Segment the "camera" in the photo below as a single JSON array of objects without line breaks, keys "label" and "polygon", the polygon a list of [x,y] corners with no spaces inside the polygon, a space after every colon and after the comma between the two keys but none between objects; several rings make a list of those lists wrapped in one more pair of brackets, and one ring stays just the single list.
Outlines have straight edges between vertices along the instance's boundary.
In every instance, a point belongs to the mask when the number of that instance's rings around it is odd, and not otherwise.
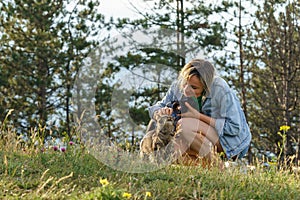
[{"label": "camera", "polygon": [[181,113],[184,113],[188,111],[188,107],[185,104],[185,102],[189,103],[190,106],[197,110],[199,110],[199,106],[198,103],[197,98],[192,96],[193,97],[189,97],[183,96],[178,102],[179,104]]},{"label": "camera", "polygon": [[199,110],[199,107],[197,99],[194,97],[188,97],[184,96],[178,101],[174,101],[167,105],[169,107],[173,109],[173,111],[171,115],[174,119],[174,127],[176,128],[177,123],[180,118],[181,118],[180,114],[188,111],[188,107],[185,104],[185,102],[188,102],[191,106],[192,107],[198,110]]}]

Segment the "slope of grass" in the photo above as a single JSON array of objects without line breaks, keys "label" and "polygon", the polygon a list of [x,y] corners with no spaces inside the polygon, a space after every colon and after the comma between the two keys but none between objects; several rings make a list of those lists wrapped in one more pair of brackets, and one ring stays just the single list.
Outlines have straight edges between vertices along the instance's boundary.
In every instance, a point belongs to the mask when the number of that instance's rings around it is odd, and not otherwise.
[{"label": "slope of grass", "polygon": [[140,174],[127,173],[114,170],[104,165],[87,153],[81,150],[64,152],[47,150],[47,151],[29,154],[21,151],[12,151],[2,150],[0,153],[0,199],[300,199],[300,186],[299,175],[285,171],[277,171],[276,169],[266,170],[258,168],[254,171],[245,171],[238,169],[226,169],[221,172],[216,168],[208,170],[197,166],[189,166],[171,165],[157,171]]}]

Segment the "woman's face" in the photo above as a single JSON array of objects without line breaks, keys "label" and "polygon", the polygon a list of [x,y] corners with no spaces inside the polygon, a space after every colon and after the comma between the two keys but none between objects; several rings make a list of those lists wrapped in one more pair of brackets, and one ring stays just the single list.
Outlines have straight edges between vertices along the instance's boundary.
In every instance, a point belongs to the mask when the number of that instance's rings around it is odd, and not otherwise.
[{"label": "woman's face", "polygon": [[194,96],[198,97],[202,94],[204,90],[204,86],[203,85],[197,76],[193,75],[194,76],[191,76],[187,82],[187,83],[184,87],[183,92],[184,90],[184,95],[188,97]]}]

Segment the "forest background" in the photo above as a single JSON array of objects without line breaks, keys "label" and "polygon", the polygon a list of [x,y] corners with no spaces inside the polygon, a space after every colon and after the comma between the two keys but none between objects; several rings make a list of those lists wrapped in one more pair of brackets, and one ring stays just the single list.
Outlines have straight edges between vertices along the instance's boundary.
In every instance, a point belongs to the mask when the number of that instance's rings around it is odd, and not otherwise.
[{"label": "forest background", "polygon": [[[95,127],[106,137],[124,149],[131,151],[136,150],[149,120],[147,108],[162,98],[171,82],[185,63],[192,58],[201,56],[213,62],[220,73],[238,93],[252,133],[253,138],[248,155],[249,160],[265,156],[272,160],[279,157],[292,157],[296,162],[299,158],[300,106],[299,101],[300,69],[300,39],[299,34],[300,0],[267,0],[259,2],[247,0],[215,1],[162,0],[158,1],[142,1],[148,9],[140,10],[132,3],[132,8],[140,17],[135,19],[125,18],[105,18],[101,11],[101,1],[41,0],[5,0],[0,3],[0,99],[1,139],[5,137],[4,130],[8,129],[14,132],[16,137],[30,143],[30,137],[36,131],[43,142],[51,141],[58,142],[52,138],[67,138],[67,140],[77,140],[76,131],[85,124]],[[96,123],[89,121],[96,118]],[[290,129],[279,129],[284,126]]]}]

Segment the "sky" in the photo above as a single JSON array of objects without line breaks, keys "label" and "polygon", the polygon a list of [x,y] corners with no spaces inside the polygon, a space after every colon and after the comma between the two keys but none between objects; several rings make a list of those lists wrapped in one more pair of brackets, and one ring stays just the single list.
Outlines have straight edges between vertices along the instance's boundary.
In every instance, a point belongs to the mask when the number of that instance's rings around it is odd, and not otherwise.
[{"label": "sky", "polygon": [[[159,2],[159,0],[102,0],[100,4],[100,12],[106,16],[120,17],[137,18],[141,16],[135,12],[133,6],[131,5],[133,5],[141,11],[151,7],[155,2]],[[208,2],[212,3],[216,3],[220,0],[206,0],[207,4]]]},{"label": "sky", "polygon": [[115,18],[121,17],[124,18],[126,17],[131,18],[138,18],[139,16],[134,10],[134,9],[130,4],[130,3],[134,5],[142,10],[146,7],[145,6],[149,3],[149,0],[103,0],[100,4],[100,12],[106,16],[107,17],[111,17],[111,16]]}]

